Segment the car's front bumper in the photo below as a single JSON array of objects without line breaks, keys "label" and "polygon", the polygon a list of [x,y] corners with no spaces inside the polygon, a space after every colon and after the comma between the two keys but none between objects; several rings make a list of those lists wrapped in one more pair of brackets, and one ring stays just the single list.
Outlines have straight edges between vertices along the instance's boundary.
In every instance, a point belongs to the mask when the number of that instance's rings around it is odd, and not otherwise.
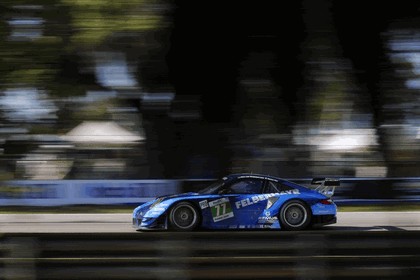
[{"label": "car's front bumper", "polygon": [[132,227],[138,229],[140,227],[141,223],[141,219],[133,218],[132,219]]},{"label": "car's front bumper", "polygon": [[137,230],[160,230],[167,229],[167,220],[164,216],[157,219],[152,219],[132,218],[132,226]]}]

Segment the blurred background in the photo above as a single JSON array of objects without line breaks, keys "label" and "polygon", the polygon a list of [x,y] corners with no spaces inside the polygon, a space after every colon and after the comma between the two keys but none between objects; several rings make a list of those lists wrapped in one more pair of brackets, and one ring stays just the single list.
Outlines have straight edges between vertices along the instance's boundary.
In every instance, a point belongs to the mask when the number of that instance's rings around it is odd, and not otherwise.
[{"label": "blurred background", "polygon": [[152,179],[213,178],[234,172],[253,172],[285,177],[337,176],[342,177],[407,177],[420,175],[420,2],[402,0],[397,2],[308,0],[282,1],[243,1],[227,6],[224,1],[136,0],[2,0],[0,8],[0,180],[105,179]]}]

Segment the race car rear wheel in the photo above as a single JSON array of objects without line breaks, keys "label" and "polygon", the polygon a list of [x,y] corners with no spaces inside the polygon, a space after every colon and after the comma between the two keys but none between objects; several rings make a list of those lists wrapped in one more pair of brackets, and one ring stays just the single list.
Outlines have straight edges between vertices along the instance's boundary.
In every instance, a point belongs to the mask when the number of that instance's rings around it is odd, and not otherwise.
[{"label": "race car rear wheel", "polygon": [[308,227],[310,224],[312,214],[310,209],[304,202],[297,200],[293,200],[286,203],[282,208],[280,212],[279,217],[281,224],[282,228],[286,230],[302,230]]},{"label": "race car rear wheel", "polygon": [[187,202],[180,202],[173,207],[170,212],[169,217],[170,227],[176,230],[189,231],[195,229],[198,225],[200,221],[199,218],[199,214],[196,208],[191,204]]}]

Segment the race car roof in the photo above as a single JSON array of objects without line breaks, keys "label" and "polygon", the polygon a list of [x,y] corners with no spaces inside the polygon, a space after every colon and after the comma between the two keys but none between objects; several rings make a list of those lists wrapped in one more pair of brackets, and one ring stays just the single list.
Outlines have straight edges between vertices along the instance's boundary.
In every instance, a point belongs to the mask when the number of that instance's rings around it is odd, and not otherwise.
[{"label": "race car roof", "polygon": [[268,180],[277,182],[283,180],[285,179],[278,178],[273,176],[261,174],[247,173],[236,173],[238,174],[233,174],[226,176],[227,178],[232,179],[252,178],[266,180]]}]

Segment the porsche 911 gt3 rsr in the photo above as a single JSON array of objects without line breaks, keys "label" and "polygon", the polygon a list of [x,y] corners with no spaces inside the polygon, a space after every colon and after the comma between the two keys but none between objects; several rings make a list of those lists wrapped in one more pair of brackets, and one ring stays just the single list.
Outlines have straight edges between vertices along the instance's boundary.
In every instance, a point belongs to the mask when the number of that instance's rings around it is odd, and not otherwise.
[{"label": "porsche 911 gt3 rsr", "polygon": [[261,228],[292,230],[301,230],[314,226],[324,225],[336,223],[337,208],[331,197],[334,192],[334,188],[339,185],[339,179],[317,178],[312,179],[313,188],[300,185],[287,180],[271,176],[255,174],[233,174],[216,181],[206,188],[198,192],[193,192],[159,197],[149,202],[143,204],[134,209],[132,217],[133,225],[136,230],[150,230],[169,229],[187,231],[198,229],[250,229]]}]

